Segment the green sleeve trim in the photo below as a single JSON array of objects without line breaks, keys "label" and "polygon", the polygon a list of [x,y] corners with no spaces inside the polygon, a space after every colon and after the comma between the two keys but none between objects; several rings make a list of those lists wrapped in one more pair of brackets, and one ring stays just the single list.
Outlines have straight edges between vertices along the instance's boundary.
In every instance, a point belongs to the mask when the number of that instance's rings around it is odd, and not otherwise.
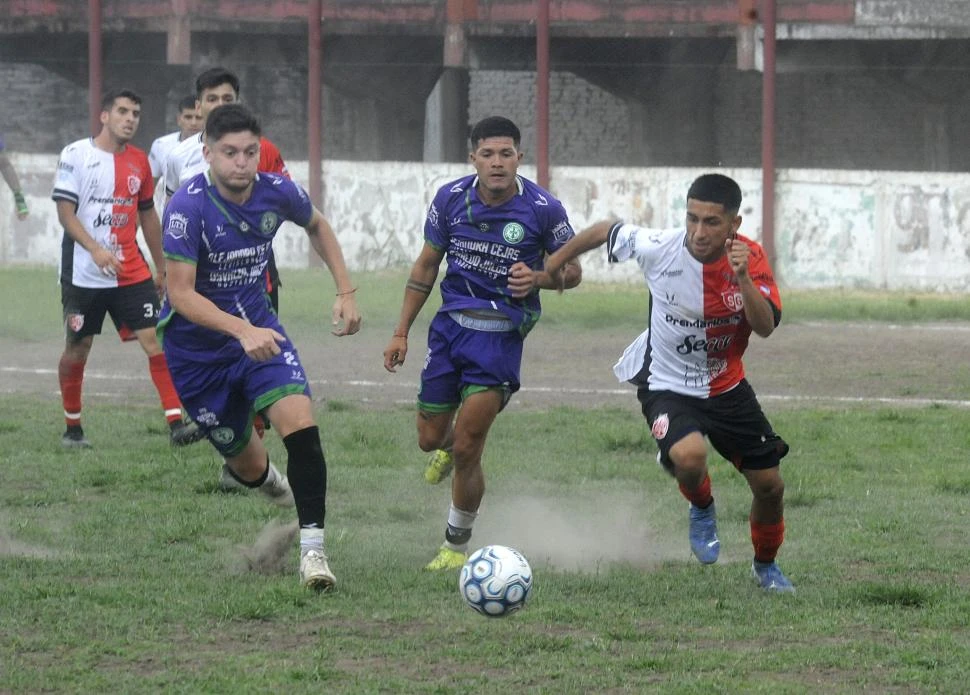
[{"label": "green sleeve trim", "polygon": [[189,264],[194,266],[197,265],[197,260],[186,257],[172,253],[166,252],[163,254],[166,259]]}]

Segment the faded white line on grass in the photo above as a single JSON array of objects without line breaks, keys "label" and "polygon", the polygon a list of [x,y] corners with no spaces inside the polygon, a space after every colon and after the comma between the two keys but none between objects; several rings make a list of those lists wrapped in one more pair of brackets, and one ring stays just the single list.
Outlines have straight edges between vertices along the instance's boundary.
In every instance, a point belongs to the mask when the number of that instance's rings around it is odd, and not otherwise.
[{"label": "faded white line on grass", "polygon": [[881,329],[905,331],[912,330],[924,331],[955,332],[970,332],[970,324],[965,322],[955,323],[936,323],[928,324],[922,323],[904,324],[856,322],[797,321],[792,322],[792,326],[802,326],[812,328],[830,328],[837,326],[846,330],[877,330]]},{"label": "faded white line on grass", "polygon": [[[911,397],[856,397],[832,395],[828,396],[816,396],[773,394],[759,394],[758,399],[766,401],[818,403],[873,404],[914,407],[935,405],[965,408],[970,408],[970,400]],[[635,391],[632,387],[607,389],[603,388],[584,388],[525,386],[518,391],[523,394],[537,393],[546,394],[612,396],[625,397],[635,397]],[[348,386],[379,389],[395,388],[416,391],[419,385],[415,382],[399,381],[359,380],[334,381],[314,379],[310,381],[311,385],[326,386]],[[148,375],[122,374],[111,374],[95,371],[85,373],[85,379],[96,379],[141,382],[149,381]],[[0,372],[21,374],[33,376],[49,376],[57,373],[57,370],[38,368],[0,367]],[[361,402],[377,402],[368,397],[361,397]],[[7,389],[1,392],[11,393],[15,391]]]}]

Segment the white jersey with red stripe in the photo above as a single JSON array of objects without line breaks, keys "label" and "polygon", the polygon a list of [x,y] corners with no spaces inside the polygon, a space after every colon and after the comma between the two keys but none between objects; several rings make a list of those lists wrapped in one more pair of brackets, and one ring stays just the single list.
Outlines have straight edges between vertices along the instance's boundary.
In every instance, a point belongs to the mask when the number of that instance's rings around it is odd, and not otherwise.
[{"label": "white jersey with red stripe", "polygon": [[[629,224],[616,224],[610,231],[607,242],[608,261],[612,263],[635,258],[644,274],[650,293],[649,329],[628,348],[616,369],[618,374],[652,390],[666,390],[694,397],[706,398],[730,391],[744,378],[743,356],[752,330],[744,314],[742,298],[737,279],[725,255],[712,263],[704,264],[695,259],[688,250],[684,228],[660,230],[644,228]],[[762,246],[739,234],[736,238],[751,248],[748,272],[755,286],[772,303],[777,315],[781,310],[780,296]]]},{"label": "white jersey with red stripe", "polygon": [[130,285],[152,278],[151,271],[138,245],[136,237],[140,211],[152,208],[154,188],[148,159],[143,151],[129,144],[119,153],[110,153],[97,147],[91,137],[72,143],[62,150],[58,164],[52,196],[55,201],[67,201],[74,204],[77,217],[90,236],[103,247],[113,252],[122,265],[116,276],[107,276],[101,272],[88,251],[74,241],[65,230],[62,246],[61,280],[79,287],[104,288]]}]

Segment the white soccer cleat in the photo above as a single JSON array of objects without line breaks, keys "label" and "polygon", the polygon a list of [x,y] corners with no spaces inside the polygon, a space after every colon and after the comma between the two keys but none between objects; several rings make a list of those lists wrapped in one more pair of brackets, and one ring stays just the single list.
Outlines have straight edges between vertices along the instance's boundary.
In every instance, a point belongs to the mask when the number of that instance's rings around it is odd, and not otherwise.
[{"label": "white soccer cleat", "polygon": [[301,557],[300,566],[300,577],[301,583],[305,588],[320,592],[326,592],[332,590],[337,580],[329,567],[327,556],[321,551],[310,549]]},{"label": "white soccer cleat", "polygon": [[270,476],[264,484],[259,487],[259,491],[271,502],[275,505],[281,507],[291,507],[295,506],[295,501],[287,478],[275,470],[275,475]]}]

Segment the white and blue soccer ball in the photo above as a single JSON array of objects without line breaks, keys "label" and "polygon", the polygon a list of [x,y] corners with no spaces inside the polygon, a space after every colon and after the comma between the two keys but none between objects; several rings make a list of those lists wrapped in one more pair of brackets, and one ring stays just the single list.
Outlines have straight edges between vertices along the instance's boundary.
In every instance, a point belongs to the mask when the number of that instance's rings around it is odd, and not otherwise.
[{"label": "white and blue soccer ball", "polygon": [[530,593],[533,583],[533,576],[531,568],[525,557],[518,551],[510,547],[499,545],[488,545],[474,552],[468,559],[462,568],[459,576],[459,588],[461,596],[469,606],[485,616],[498,617],[506,615],[523,607]]}]

